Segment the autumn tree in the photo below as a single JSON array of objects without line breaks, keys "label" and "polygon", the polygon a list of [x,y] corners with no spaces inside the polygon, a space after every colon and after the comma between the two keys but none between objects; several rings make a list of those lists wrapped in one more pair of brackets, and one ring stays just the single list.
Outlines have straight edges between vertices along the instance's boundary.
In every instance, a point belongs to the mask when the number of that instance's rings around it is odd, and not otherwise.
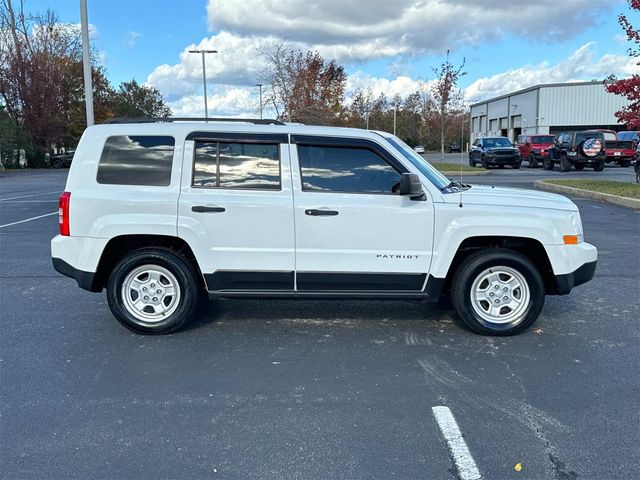
[{"label": "autumn tree", "polygon": [[112,104],[113,112],[116,117],[120,117],[165,118],[171,116],[171,109],[166,105],[160,92],[155,87],[139,84],[135,79],[128,82],[122,82],[117,90],[113,95]]},{"label": "autumn tree", "polygon": [[344,94],[347,76],[343,67],[334,60],[327,61],[316,51],[303,52],[284,43],[284,42],[260,46],[260,50],[267,65],[261,76],[267,88],[266,102],[272,105],[278,117],[288,121],[322,125],[340,125],[343,112]]},{"label": "autumn tree", "polygon": [[431,89],[431,94],[435,103],[438,119],[440,134],[440,141],[441,159],[444,160],[444,149],[446,134],[446,129],[449,118],[450,109],[457,99],[455,92],[459,78],[467,73],[464,71],[465,59],[463,58],[461,65],[456,68],[450,60],[449,52],[448,50],[446,58],[439,67],[432,68],[436,78]]},{"label": "autumn tree", "polygon": [[[606,89],[611,93],[624,96],[628,99],[630,103],[615,114],[620,123],[625,123],[630,130],[636,130],[640,129],[640,75],[634,73],[630,78],[618,80],[612,83],[606,85]],[[640,57],[640,30],[633,27],[626,15],[620,13],[619,18],[619,22],[626,34],[628,41],[636,46],[628,48],[630,57]],[[640,0],[628,0],[629,5],[632,10],[640,11]],[[636,65],[640,65],[640,60]]]}]

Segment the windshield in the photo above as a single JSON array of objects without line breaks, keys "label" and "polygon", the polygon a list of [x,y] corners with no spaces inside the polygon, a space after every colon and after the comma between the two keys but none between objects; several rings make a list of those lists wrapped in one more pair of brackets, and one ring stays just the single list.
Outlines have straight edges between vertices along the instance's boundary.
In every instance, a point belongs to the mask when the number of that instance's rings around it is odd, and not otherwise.
[{"label": "windshield", "polygon": [[441,189],[445,187],[450,183],[449,179],[440,173],[433,167],[421,156],[415,153],[413,149],[397,137],[393,136],[385,136],[384,138],[392,145],[434,185]]},{"label": "windshield", "polygon": [[537,144],[550,144],[554,143],[555,137],[550,135],[548,136],[536,136],[532,137],[532,143]]},{"label": "windshield", "polygon": [[499,137],[500,138],[487,138],[483,140],[483,145],[485,148],[504,147],[512,147],[513,145],[507,138],[503,138]]},{"label": "windshield", "polygon": [[623,141],[627,141],[632,140],[638,141],[639,136],[638,132],[632,131],[628,131],[626,132],[619,132],[618,135],[618,139]]}]

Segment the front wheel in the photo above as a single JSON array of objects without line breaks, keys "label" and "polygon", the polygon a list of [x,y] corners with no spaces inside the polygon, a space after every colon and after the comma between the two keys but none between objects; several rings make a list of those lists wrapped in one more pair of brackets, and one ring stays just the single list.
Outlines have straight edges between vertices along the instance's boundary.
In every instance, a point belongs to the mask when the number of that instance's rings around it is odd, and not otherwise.
[{"label": "front wheel", "polygon": [[512,168],[515,169],[520,169],[521,165],[522,162],[516,162],[518,163],[512,164]]},{"label": "front wheel", "polygon": [[548,156],[543,159],[543,168],[546,170],[553,170],[554,166],[554,162],[553,159]]},{"label": "front wheel", "polygon": [[484,169],[488,169],[488,164],[485,156],[483,155],[482,154],[481,161],[481,165]]},{"label": "front wheel", "polygon": [[531,153],[529,157],[528,166],[530,168],[536,168],[538,165],[538,161],[536,156],[534,155],[536,154]]},{"label": "front wheel", "polygon": [[451,292],[452,302],[462,324],[471,331],[484,335],[504,336],[517,334],[529,328],[537,319],[544,304],[545,289],[541,275],[533,263],[523,255],[509,250],[494,249],[482,251],[470,256],[460,265],[453,278]]},{"label": "front wheel", "polygon": [[59,159],[55,159],[52,164],[53,168],[58,169],[59,169],[63,168],[63,164],[61,160]]},{"label": "front wheel", "polygon": [[121,324],[134,332],[144,334],[163,334],[178,330],[193,314],[197,306],[199,294],[197,277],[190,263],[177,253],[167,250],[154,248],[135,251],[124,257],[116,266],[109,277],[107,284],[107,300],[112,313]]},{"label": "front wheel", "polygon": [[469,157],[469,166],[474,167],[475,167],[475,161],[473,159],[471,155]]},{"label": "front wheel", "polygon": [[571,168],[571,163],[565,154],[560,157],[561,172],[569,172]]}]

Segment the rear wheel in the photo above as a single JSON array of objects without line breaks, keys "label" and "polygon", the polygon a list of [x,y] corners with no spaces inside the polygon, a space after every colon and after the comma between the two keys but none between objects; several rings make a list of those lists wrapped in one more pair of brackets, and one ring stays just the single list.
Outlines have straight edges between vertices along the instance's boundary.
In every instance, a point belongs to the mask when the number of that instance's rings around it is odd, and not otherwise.
[{"label": "rear wheel", "polygon": [[538,165],[538,161],[536,156],[534,155],[536,154],[531,153],[531,154],[529,157],[528,167],[531,168],[536,168]]},{"label": "rear wheel", "polygon": [[63,164],[61,160],[59,159],[55,159],[52,164],[53,168],[58,169],[62,168],[63,166]]},{"label": "rear wheel", "polygon": [[112,313],[121,324],[134,332],[144,334],[163,334],[178,330],[193,314],[197,306],[199,294],[197,277],[190,263],[182,256],[169,250],[151,248],[134,251],[119,261],[109,277],[107,284],[107,300]]},{"label": "rear wheel", "polygon": [[605,165],[605,161],[604,160],[600,160],[596,162],[593,168],[595,172],[596,171],[599,172],[604,170]]},{"label": "rear wheel", "polygon": [[538,317],[544,304],[545,289],[542,277],[533,263],[526,257],[516,252],[500,249],[484,250],[468,257],[459,267],[453,278],[451,293],[452,302],[462,324],[471,331],[485,335],[512,335],[522,332],[532,325]]},{"label": "rear wheel", "polygon": [[571,163],[568,159],[566,155],[562,155],[560,158],[561,171],[566,172],[570,171],[571,167]]},{"label": "rear wheel", "polygon": [[631,161],[629,160],[623,160],[619,162],[619,165],[624,168],[626,168],[630,166],[631,165]]}]

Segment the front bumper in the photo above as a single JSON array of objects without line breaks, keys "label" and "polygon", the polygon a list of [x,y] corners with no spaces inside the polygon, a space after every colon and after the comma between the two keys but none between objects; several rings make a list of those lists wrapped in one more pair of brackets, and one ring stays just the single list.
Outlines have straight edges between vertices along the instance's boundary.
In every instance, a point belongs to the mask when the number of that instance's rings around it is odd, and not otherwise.
[{"label": "front bumper", "polygon": [[491,156],[493,155],[488,155],[485,157],[488,164],[502,164],[507,165],[519,163],[521,161],[519,155],[497,155]]},{"label": "front bumper", "polygon": [[573,287],[584,284],[593,278],[597,265],[597,261],[586,263],[571,273],[558,275],[555,276],[557,284],[558,295],[564,295],[570,293]]}]

